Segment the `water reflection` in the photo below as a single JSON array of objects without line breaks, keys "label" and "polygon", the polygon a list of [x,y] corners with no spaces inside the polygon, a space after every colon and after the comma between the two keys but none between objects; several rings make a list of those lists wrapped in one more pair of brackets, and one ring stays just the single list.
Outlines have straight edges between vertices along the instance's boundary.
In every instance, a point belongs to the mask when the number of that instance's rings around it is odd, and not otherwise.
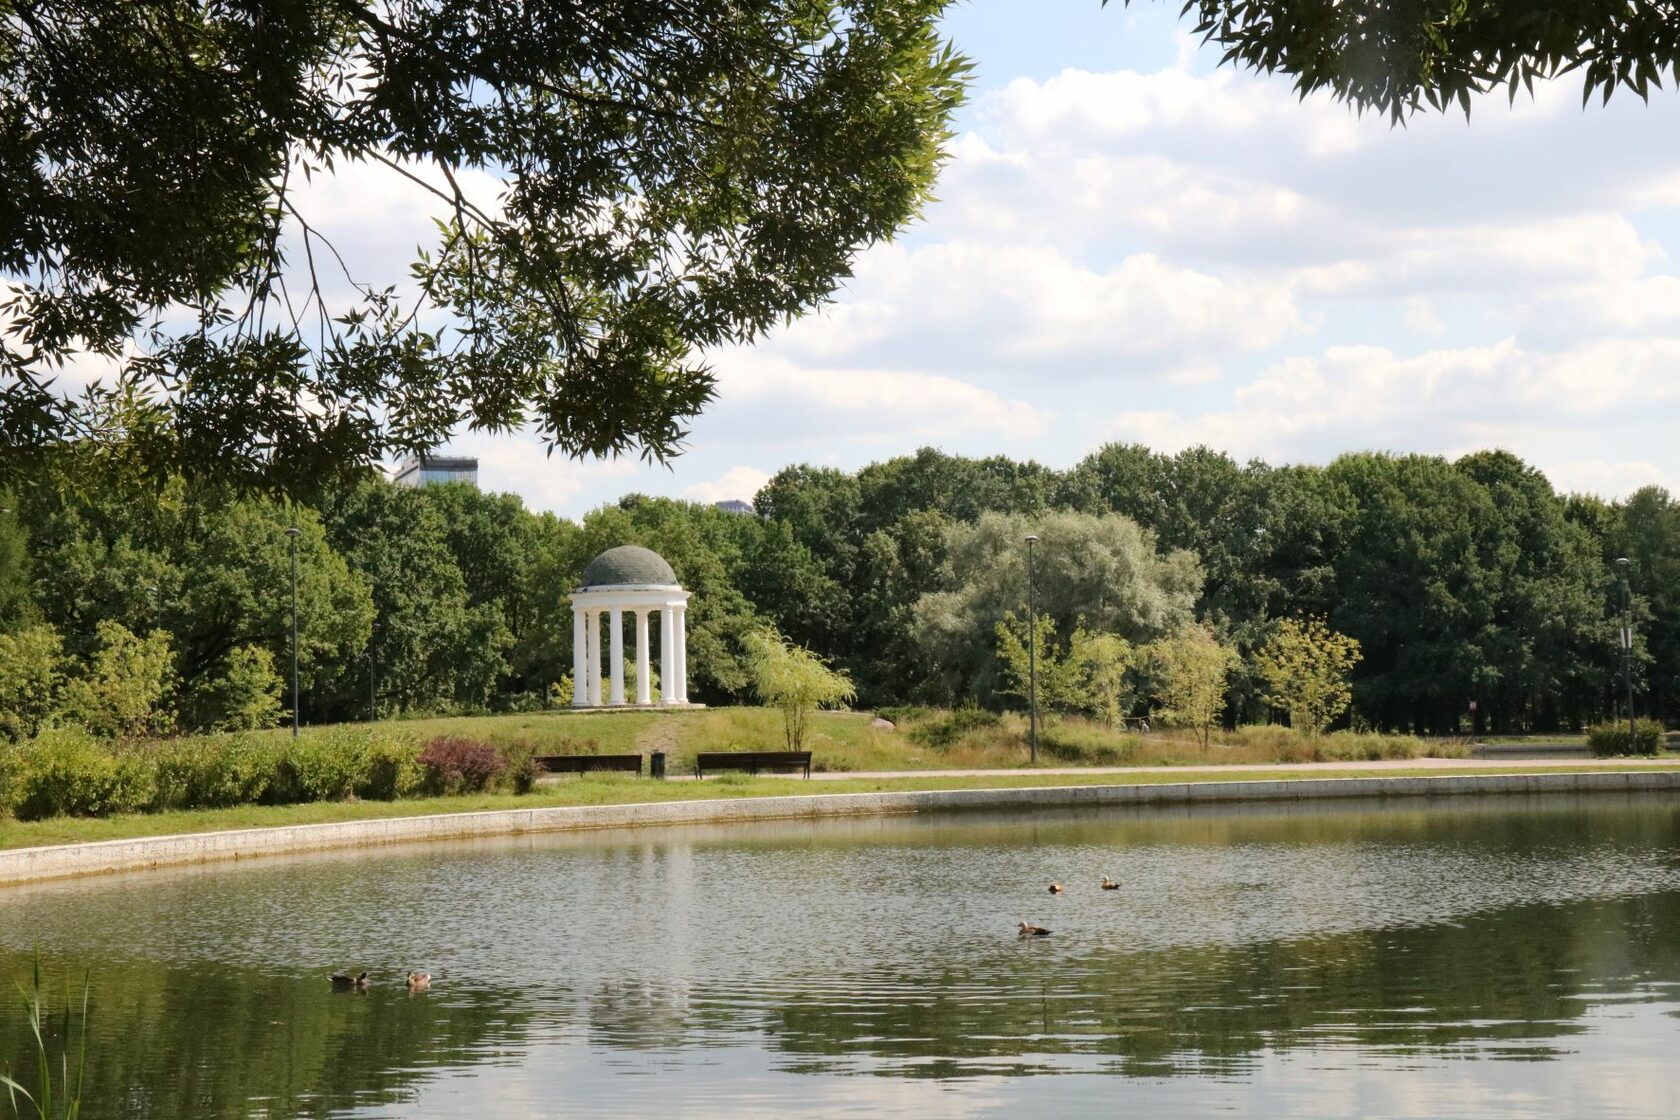
[{"label": "water reflection", "polygon": [[[1099,1076],[1130,1103],[1193,1114],[1240,1094],[1271,1093],[1300,1113],[1324,1084],[1343,1081],[1372,1096],[1366,1111],[1405,1113],[1471,1093],[1489,1115],[1529,1100],[1536,1077],[1498,1071],[1569,1069],[1587,1053],[1635,1086],[1652,1072],[1643,1048],[1680,1040],[1680,807],[1659,795],[1332,807],[1266,806],[897,819],[513,839],[39,886],[0,894],[0,976],[20,976],[31,943],[71,973],[92,969],[95,995],[88,1117],[546,1114],[557,1101],[679,1114],[871,1111],[875,1116],[1029,1107],[1101,1111],[1062,1086]],[[326,971],[368,967],[377,984],[366,996],[330,991]],[[0,1020],[0,1055],[28,1056],[16,1017]],[[434,990],[410,997],[400,982],[409,967],[433,972]],[[1050,940],[1022,943],[1012,933],[1023,918],[1057,930]],[[1637,1094],[1593,1107],[1639,1114],[1652,1098]],[[1656,1102],[1678,1104],[1674,1080],[1657,1082]],[[1058,898],[1043,890],[1053,877],[1070,885]]]}]

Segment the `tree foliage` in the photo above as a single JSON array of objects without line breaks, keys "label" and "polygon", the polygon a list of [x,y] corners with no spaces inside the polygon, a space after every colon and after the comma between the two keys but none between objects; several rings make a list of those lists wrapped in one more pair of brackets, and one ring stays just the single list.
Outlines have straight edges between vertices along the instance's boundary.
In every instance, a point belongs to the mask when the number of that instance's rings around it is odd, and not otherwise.
[{"label": "tree foliage", "polygon": [[1309,736],[1317,736],[1345,711],[1352,700],[1351,673],[1360,658],[1358,641],[1329,629],[1321,618],[1283,619],[1256,655],[1256,670],[1268,689],[1267,702],[1288,712],[1291,726]]},{"label": "tree foliage", "polygon": [[1307,3],[1280,3],[1275,0],[1189,0],[1183,10],[1196,20],[1195,30],[1224,51],[1222,61],[1291,75],[1302,96],[1323,89],[1363,110],[1377,110],[1397,121],[1425,106],[1440,110],[1456,104],[1468,115],[1472,96],[1503,87],[1512,98],[1538,81],[1578,71],[1587,101],[1597,94],[1606,102],[1618,86],[1646,99],[1667,72],[1671,80],[1680,75],[1680,23],[1667,0],[1601,3],[1555,0],[1503,3],[1496,0],[1313,0]]},{"label": "tree foliage", "polygon": [[204,679],[194,691],[193,724],[221,731],[255,730],[274,726],[280,722],[283,712],[281,698],[284,682],[276,671],[273,655],[265,648],[257,645],[238,646],[228,653],[219,672]]},{"label": "tree foliage", "polygon": [[1115,726],[1130,708],[1134,696],[1126,676],[1132,662],[1132,646],[1117,635],[1091,631],[1078,619],[1064,646],[1057,643],[1054,622],[1046,616],[1037,616],[1033,635],[1036,668],[1028,653],[1028,620],[1009,610],[996,626],[997,654],[1003,671],[998,692],[1028,701],[1034,671],[1037,679],[1038,703],[1051,710],[1089,713],[1108,726]]},{"label": "tree foliage", "polygon": [[1157,553],[1152,535],[1124,516],[1058,512],[1035,517],[984,512],[974,523],[955,522],[947,532],[941,587],[918,598],[913,612],[917,640],[950,694],[982,697],[996,688],[997,663],[988,641],[1007,612],[1024,610],[1027,598],[1027,534],[1037,533],[1035,585],[1041,617],[1051,620],[1055,631],[1071,634],[1081,618],[1095,631],[1116,634],[1131,641],[1146,641],[1188,620],[1200,585],[1200,568],[1189,552]]},{"label": "tree foliage", "polygon": [[1147,658],[1100,655],[1093,645],[1115,640],[1136,648],[1199,619],[1244,659],[1228,680],[1226,715],[1261,720],[1271,711],[1260,652],[1282,619],[1311,617],[1360,644],[1351,680],[1357,717],[1385,731],[1443,733],[1577,730],[1617,712],[1623,555],[1636,637],[1634,681],[1639,712],[1673,720],[1680,678],[1680,506],[1655,486],[1619,502],[1556,494],[1537,470],[1502,451],[1460,458],[1348,454],[1325,467],[1240,464],[1204,448],[1169,455],[1113,444],[1060,473],[1035,464],[917,452],[852,471],[790,466],[766,484],[750,517],[691,503],[632,494],[571,521],[457,484],[402,491],[378,479],[329,488],[318,508],[227,495],[177,480],[155,489],[103,472],[13,495],[13,609],[0,625],[10,635],[43,621],[60,635],[65,677],[82,677],[101,647],[100,623],[169,634],[178,681],[165,701],[192,728],[222,718],[203,698],[222,685],[233,649],[261,647],[283,673],[289,662],[289,527],[298,527],[301,717],[306,723],[361,718],[373,697],[380,712],[523,710],[554,706],[552,687],[572,670],[570,594],[591,557],[621,543],[659,551],[693,595],[688,621],[690,695],[712,705],[753,696],[744,636],[768,625],[846,674],[865,705],[962,702],[993,708],[1016,703],[1022,689],[997,654],[998,623],[1027,608],[1026,534],[1038,533],[1035,574],[1047,667],[1060,658],[1115,667],[1106,686],[1056,704],[1117,719],[1152,678]]},{"label": "tree foliage", "polygon": [[58,711],[63,680],[62,642],[55,628],[42,624],[0,634],[0,740],[28,739],[38,733]]},{"label": "tree foliage", "polygon": [[1240,660],[1236,650],[1220,642],[1205,626],[1190,624],[1148,645],[1147,651],[1159,716],[1167,724],[1191,730],[1205,749],[1209,744],[1212,729],[1219,721],[1224,710],[1228,677]]},{"label": "tree foliage", "polygon": [[847,703],[855,697],[855,689],[847,676],[829,667],[821,657],[804,648],[792,645],[771,629],[758,629],[747,634],[744,639],[754,694],[764,703],[780,709],[783,715],[785,740],[788,750],[802,750],[811,716],[821,707]]},{"label": "tree foliage", "polygon": [[[0,98],[9,124],[0,143],[0,273],[11,280],[0,347],[0,476],[25,477],[52,448],[120,460],[160,482],[173,474],[304,492],[347,467],[434,445],[459,424],[499,431],[529,423],[563,453],[670,455],[714,390],[692,350],[747,339],[829,297],[861,247],[891,236],[927,199],[968,67],[936,31],[945,0],[694,0],[688,3],[309,0],[231,4],[199,0],[51,0],[4,6]],[[405,278],[375,275],[311,224],[299,197],[306,182],[359,166],[379,167],[432,197],[438,232]],[[72,399],[51,384],[62,362],[83,351],[109,360],[119,371]]]},{"label": "tree foliage", "polygon": [[118,623],[107,620],[97,626],[99,646],[85,672],[70,681],[65,690],[64,705],[66,716],[98,736],[126,737],[160,733],[170,725],[173,716],[166,704],[173,678],[173,654],[168,633],[157,629],[141,638]]}]

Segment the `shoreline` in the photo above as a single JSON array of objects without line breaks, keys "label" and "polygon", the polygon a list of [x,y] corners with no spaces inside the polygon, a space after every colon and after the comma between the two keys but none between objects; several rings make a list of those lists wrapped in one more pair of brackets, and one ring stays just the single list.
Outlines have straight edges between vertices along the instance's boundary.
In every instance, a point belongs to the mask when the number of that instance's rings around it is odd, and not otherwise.
[{"label": "shoreline", "polygon": [[1369,798],[1491,796],[1515,794],[1680,791],[1680,768],[1664,770],[1582,770],[1577,772],[1385,777],[1340,777],[1135,784],[1109,784],[803,794],[463,812],[131,838],[0,850],[0,886],[327,850],[532,833],[769,820],[1083,806],[1095,807]]}]

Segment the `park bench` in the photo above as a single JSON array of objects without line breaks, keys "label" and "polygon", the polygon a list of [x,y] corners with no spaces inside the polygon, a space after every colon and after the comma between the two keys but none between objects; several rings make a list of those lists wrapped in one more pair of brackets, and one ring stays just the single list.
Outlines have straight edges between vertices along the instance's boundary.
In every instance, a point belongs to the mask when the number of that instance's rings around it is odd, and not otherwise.
[{"label": "park bench", "polygon": [[603,771],[619,771],[640,774],[642,769],[642,756],[638,754],[603,754],[599,755],[574,755],[536,756],[533,760],[538,768],[549,773],[574,773],[579,774]]},{"label": "park bench", "polygon": [[700,753],[696,755],[696,778],[704,778],[706,770],[744,770],[756,774],[761,770],[803,770],[805,779],[810,779],[812,753],[808,751],[732,751]]}]

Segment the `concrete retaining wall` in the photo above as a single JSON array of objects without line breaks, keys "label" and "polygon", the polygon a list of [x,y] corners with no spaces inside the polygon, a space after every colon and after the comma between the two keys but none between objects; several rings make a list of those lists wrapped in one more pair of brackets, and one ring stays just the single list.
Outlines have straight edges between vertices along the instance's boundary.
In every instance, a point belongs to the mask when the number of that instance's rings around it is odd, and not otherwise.
[{"label": "concrete retaining wall", "polygon": [[1680,770],[1654,772],[1592,772],[1173,783],[804,795],[581,807],[549,807],[239,830],[0,851],[0,885],[123,871],[351,847],[566,830],[967,810],[1094,806],[1126,806],[1345,798],[1652,791],[1680,791]]}]

